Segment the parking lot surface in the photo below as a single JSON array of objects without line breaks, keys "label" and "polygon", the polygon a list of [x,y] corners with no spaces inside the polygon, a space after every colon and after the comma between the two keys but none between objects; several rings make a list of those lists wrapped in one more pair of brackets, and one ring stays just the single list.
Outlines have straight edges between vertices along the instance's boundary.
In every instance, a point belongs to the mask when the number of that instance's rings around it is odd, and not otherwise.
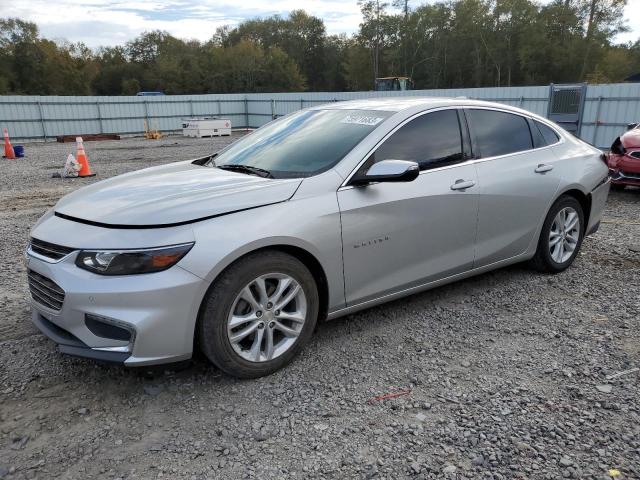
[{"label": "parking lot surface", "polygon": [[85,143],[95,179],[51,179],[74,148],[73,144],[27,144],[25,159],[0,163],[0,479],[63,478],[67,479],[362,478],[551,479],[605,479],[619,471],[618,479],[640,478],[640,372],[631,370],[640,365],[640,189],[611,193],[600,232],[586,239],[574,266],[558,276],[542,275],[520,264],[403,299],[320,325],[311,343],[292,365],[269,377],[248,381],[232,380],[198,358],[184,369],[131,370],[63,356],[31,324],[23,255],[31,225],[63,195],[89,183],[140,168],[200,156],[216,150],[231,140],[170,137],[160,140],[130,139]]}]

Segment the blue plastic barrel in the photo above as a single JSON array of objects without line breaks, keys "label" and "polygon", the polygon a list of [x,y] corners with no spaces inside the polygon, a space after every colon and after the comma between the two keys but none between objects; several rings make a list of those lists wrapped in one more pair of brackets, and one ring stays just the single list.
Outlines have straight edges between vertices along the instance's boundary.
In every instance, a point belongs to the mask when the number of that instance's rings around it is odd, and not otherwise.
[{"label": "blue plastic barrel", "polygon": [[14,146],[13,147],[15,156],[18,157],[24,157],[24,146],[20,145],[16,145]]}]

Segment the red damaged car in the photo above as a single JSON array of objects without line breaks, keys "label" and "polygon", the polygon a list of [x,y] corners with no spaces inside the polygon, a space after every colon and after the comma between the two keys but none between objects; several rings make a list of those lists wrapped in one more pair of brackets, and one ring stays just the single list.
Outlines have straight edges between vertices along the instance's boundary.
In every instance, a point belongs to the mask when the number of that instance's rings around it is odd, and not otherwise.
[{"label": "red damaged car", "polygon": [[608,164],[612,181],[612,188],[623,189],[628,185],[635,186],[640,186],[640,124],[629,124],[628,131],[616,139],[612,145],[610,153],[608,157]]}]

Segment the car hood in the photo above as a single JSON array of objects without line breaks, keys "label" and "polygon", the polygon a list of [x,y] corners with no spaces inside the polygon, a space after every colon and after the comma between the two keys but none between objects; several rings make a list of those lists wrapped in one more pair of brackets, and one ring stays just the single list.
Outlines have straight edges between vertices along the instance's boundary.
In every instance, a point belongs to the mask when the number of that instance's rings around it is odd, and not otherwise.
[{"label": "car hood", "polygon": [[187,161],[162,166],[149,168],[111,178],[83,188],[62,198],[54,208],[56,215],[73,220],[108,227],[133,228],[148,228],[180,225],[239,211],[285,201],[292,197],[302,180],[298,179],[270,179],[197,165]]}]

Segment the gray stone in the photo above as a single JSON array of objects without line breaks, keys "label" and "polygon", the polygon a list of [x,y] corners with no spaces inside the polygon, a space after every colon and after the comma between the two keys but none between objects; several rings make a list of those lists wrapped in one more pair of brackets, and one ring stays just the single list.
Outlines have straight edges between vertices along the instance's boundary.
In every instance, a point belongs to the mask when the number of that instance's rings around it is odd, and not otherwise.
[{"label": "gray stone", "polygon": [[144,393],[151,396],[156,396],[162,392],[164,388],[160,385],[145,385],[143,388]]},{"label": "gray stone", "polygon": [[449,475],[447,474],[452,474],[456,473],[457,469],[457,467],[453,465],[449,465],[442,469],[442,471],[443,473]]},{"label": "gray stone", "polygon": [[569,457],[565,456],[563,456],[559,461],[560,465],[564,466],[565,467],[571,466],[573,463],[573,462]]}]

